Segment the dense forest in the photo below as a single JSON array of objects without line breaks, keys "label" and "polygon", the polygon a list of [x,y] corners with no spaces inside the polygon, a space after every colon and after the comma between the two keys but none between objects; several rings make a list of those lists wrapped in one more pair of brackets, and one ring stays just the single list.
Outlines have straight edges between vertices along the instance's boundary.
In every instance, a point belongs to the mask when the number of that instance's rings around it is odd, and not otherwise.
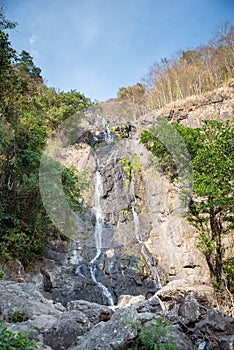
[{"label": "dense forest", "polygon": [[[46,86],[43,81],[40,68],[36,67],[30,54],[24,51],[19,54],[13,49],[9,41],[8,30],[15,27],[16,23],[7,20],[1,9],[0,16],[0,129],[1,134],[0,143],[0,182],[1,186],[0,195],[0,252],[1,258],[7,261],[13,258],[19,259],[26,267],[34,256],[38,254],[51,236],[59,234],[48,217],[42,203],[39,188],[38,171],[41,157],[47,138],[56,127],[69,116],[83,110],[91,105],[90,99],[76,91],[64,92],[58,92],[54,89]],[[79,195],[79,189],[73,169],[62,168],[62,174],[64,189],[68,195],[71,205],[76,206]]]},{"label": "dense forest", "polygon": [[[26,267],[52,236],[57,236],[61,234],[52,224],[43,206],[40,194],[38,170],[42,153],[47,139],[58,125],[72,115],[86,109],[92,105],[92,101],[77,91],[59,92],[52,88],[48,88],[43,81],[40,68],[36,67],[30,54],[23,50],[19,55],[12,47],[7,32],[18,24],[7,20],[1,9],[0,14],[0,125],[1,136],[0,143],[0,256],[6,261],[18,258]],[[234,273],[233,262],[227,251],[224,251],[223,238],[233,226],[233,208],[234,140],[233,119],[227,122],[209,121],[199,128],[193,129],[175,124],[173,126],[184,140],[190,154],[194,172],[193,187],[194,195],[190,204],[189,218],[201,232],[200,247],[204,253],[217,287],[224,283],[229,290],[234,290],[232,283]],[[166,59],[154,64],[144,82],[128,87],[120,87],[117,101],[125,101],[146,106],[147,109],[157,109],[173,101],[193,95],[199,95],[225,83],[232,84],[234,76],[234,26],[224,23],[207,45],[191,50],[181,52],[178,57]],[[176,170],[167,149],[158,140],[158,128],[142,131],[141,141],[151,152],[161,160],[161,165],[172,180],[176,178]],[[73,168],[61,168],[64,188],[72,208],[77,208],[77,201],[80,195],[78,178]]]}]

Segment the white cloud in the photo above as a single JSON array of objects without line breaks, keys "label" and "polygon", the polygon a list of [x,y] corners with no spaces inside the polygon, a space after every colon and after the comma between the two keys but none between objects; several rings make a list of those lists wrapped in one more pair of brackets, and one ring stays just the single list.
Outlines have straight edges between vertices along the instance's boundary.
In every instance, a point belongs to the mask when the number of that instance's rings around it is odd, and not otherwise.
[{"label": "white cloud", "polygon": [[37,38],[35,35],[31,35],[33,36],[29,37],[29,42],[32,47],[35,45]]}]

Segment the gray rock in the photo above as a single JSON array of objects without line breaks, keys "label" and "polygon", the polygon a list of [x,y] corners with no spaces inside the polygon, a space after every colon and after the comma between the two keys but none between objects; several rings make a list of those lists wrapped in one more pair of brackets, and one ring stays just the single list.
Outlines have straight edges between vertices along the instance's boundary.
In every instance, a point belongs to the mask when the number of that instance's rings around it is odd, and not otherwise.
[{"label": "gray rock", "polygon": [[120,309],[115,312],[109,321],[100,323],[83,336],[79,341],[76,347],[70,349],[74,350],[86,350],[103,349],[107,350],[114,349],[127,349],[127,345],[137,336],[139,327],[142,324],[163,315],[159,298],[155,296],[146,301],[141,301],[131,306]]},{"label": "gray rock", "polygon": [[10,281],[2,281],[0,284],[0,317],[5,320],[8,321],[13,317],[20,313],[24,314],[26,319],[32,320],[42,315],[48,315],[58,317],[63,313],[54,307],[53,301],[45,298],[41,293],[36,285],[31,283],[17,283]]},{"label": "gray rock", "polygon": [[171,335],[171,339],[174,344],[176,344],[178,350],[194,350],[196,349],[189,337],[182,331],[178,325],[172,328]]},{"label": "gray rock", "polygon": [[108,322],[102,322],[98,324],[81,338],[76,346],[68,349],[73,350],[103,350],[124,349],[130,340],[134,339],[137,335],[137,327],[135,327],[137,314],[133,309],[129,308],[124,308],[116,311],[112,317]]},{"label": "gray rock", "polygon": [[190,324],[194,324],[197,320],[198,321],[200,314],[200,308],[198,303],[196,299],[193,295],[187,295],[185,298],[185,299],[181,305],[180,305],[178,313],[179,313],[179,316],[181,316],[182,320],[186,325]]},{"label": "gray rock", "polygon": [[44,342],[55,350],[65,350],[74,343],[78,336],[80,336],[87,332],[91,327],[91,323],[88,318],[85,314],[79,311],[75,310],[71,310],[64,313],[60,319],[58,319],[56,323],[45,333],[44,338]]},{"label": "gray rock", "polygon": [[61,350],[66,349],[74,343],[77,339],[79,337],[83,335],[88,331],[95,325],[100,322],[109,320],[113,314],[113,310],[103,305],[101,305],[82,300],[76,300],[68,303],[67,307],[67,311],[63,313],[61,317],[45,332],[44,337],[45,344],[49,345],[55,350]]},{"label": "gray rock", "polygon": [[[99,350],[103,349],[108,350],[125,350],[130,348],[135,342],[137,345],[137,336],[142,326],[152,322],[152,320],[159,318],[161,315],[150,312],[142,312],[138,313],[137,310],[142,311],[142,303],[140,302],[137,307],[127,307],[123,309],[117,310],[109,321],[105,323],[102,322],[97,325],[91,330],[78,340],[78,342],[76,346],[69,348],[69,350]],[[170,333],[172,341],[178,346],[178,350],[194,350],[193,344],[187,335],[183,333],[181,329],[177,326],[172,329]]]},{"label": "gray rock", "polygon": [[221,336],[220,335],[219,342],[220,342],[219,347],[220,345],[219,350],[230,350],[234,349],[234,335],[232,334],[233,335]]},{"label": "gray rock", "polygon": [[91,303],[87,301],[81,300],[75,300],[77,301],[72,301],[68,303],[67,308],[67,310],[76,310],[86,315],[91,323],[94,325],[102,321],[106,321],[110,319],[113,313],[112,309],[106,306],[94,303]]},{"label": "gray rock", "polygon": [[145,312],[157,314],[163,316],[164,314],[161,304],[160,300],[156,295],[145,301],[138,302],[138,303],[133,305],[132,308],[138,312],[138,313],[142,313]]},{"label": "gray rock", "polygon": [[156,294],[161,300],[166,302],[169,301],[174,301],[179,304],[183,302],[187,295],[193,295],[198,302],[208,307],[212,304],[214,296],[214,292],[213,288],[207,285],[191,283],[192,282],[182,279],[172,281],[167,284],[160,289]]},{"label": "gray rock", "polygon": [[134,304],[139,302],[140,301],[144,301],[145,299],[145,297],[141,295],[137,296],[125,295],[121,295],[118,300],[117,307],[118,308],[122,308],[127,307]]},{"label": "gray rock", "polygon": [[225,335],[234,333],[234,318],[230,317],[219,311],[214,309],[210,309],[208,310],[207,310],[205,319],[201,320],[196,326],[196,328],[200,328],[201,329],[206,330],[206,332],[210,333],[213,331],[215,331],[221,334],[225,334]]}]

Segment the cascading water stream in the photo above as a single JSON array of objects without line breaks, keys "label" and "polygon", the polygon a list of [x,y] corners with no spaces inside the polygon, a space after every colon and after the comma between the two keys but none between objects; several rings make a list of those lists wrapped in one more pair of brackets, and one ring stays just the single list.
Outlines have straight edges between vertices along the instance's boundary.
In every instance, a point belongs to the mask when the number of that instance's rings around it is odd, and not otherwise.
[{"label": "cascading water stream", "polygon": [[[102,142],[93,154],[96,164],[94,179],[93,206],[93,212],[95,215],[95,227],[94,231],[96,252],[95,255],[88,265],[92,281],[99,287],[106,305],[114,305],[113,299],[111,294],[107,287],[98,281],[98,264],[102,257],[102,253],[106,236],[111,228],[109,216],[107,218],[108,225],[105,221],[104,210],[110,209],[104,209],[110,202],[106,200],[106,182],[104,182],[104,190],[103,187],[103,181],[106,181],[106,178],[102,177],[100,163],[104,170],[103,176],[106,176],[106,171],[110,171],[110,168],[113,163],[118,165],[118,160],[123,154],[122,148],[116,147],[113,150],[114,137],[107,122],[102,117],[101,121],[103,129],[99,133]],[[141,249],[141,252],[150,271],[155,288],[161,288],[161,283],[156,266],[152,265],[149,253],[145,247],[143,238],[140,232],[140,224],[138,214],[136,210],[137,200],[135,196],[134,185],[135,180],[133,168],[130,177],[131,181],[126,194],[127,201],[132,202],[132,211],[134,228],[133,232]],[[123,204],[120,200],[120,206],[118,203],[119,188],[115,187],[119,184],[122,186],[121,182],[122,178],[117,178],[117,182],[113,185],[112,190],[115,191],[115,196],[111,199],[117,201],[116,205],[119,209],[120,212]],[[133,154],[132,149],[132,143],[126,138],[123,145],[120,146],[124,148],[124,153],[126,152],[128,159]],[[80,277],[85,278],[82,266],[78,266],[75,271]],[[115,180],[116,168],[114,166],[112,173]],[[115,216],[113,216],[113,221],[115,220]],[[119,174],[117,167],[117,175]],[[123,201],[122,197],[119,198]],[[111,214],[107,211],[108,215]]]},{"label": "cascading water stream", "polygon": [[151,275],[155,284],[157,287],[158,288],[162,288],[162,286],[159,275],[158,276],[157,268],[151,264],[150,259],[148,255],[141,236],[140,237],[139,230],[139,219],[138,215],[135,210],[134,205],[132,207],[132,211],[134,223],[135,231],[135,235],[138,242],[141,246],[141,252],[145,259],[147,265],[151,273]]},{"label": "cascading water stream", "polygon": [[102,179],[100,171],[100,167],[98,158],[95,155],[96,163],[95,183],[94,200],[94,207],[96,219],[95,226],[95,237],[96,249],[97,251],[95,257],[90,261],[89,266],[90,271],[92,279],[102,290],[104,296],[107,300],[108,301],[108,305],[114,305],[113,299],[110,292],[109,291],[102,283],[98,282],[95,275],[96,269],[96,262],[98,258],[99,258],[101,254],[102,242],[102,233],[104,222],[103,214],[101,204],[101,199],[103,192]]},{"label": "cascading water stream", "polygon": [[[106,298],[108,305],[114,306],[114,304],[112,296],[108,289],[100,282],[97,281],[95,273],[96,273],[96,263],[101,254],[102,242],[102,233],[104,224],[104,220],[103,215],[101,204],[101,199],[103,192],[102,179],[100,171],[100,167],[98,158],[95,153],[94,155],[96,162],[96,167],[94,187],[94,208],[96,221],[95,222],[95,236],[96,254],[94,258],[90,261],[88,266],[90,271],[91,277],[94,282],[102,291],[104,298]],[[81,276],[80,267],[77,267],[76,272],[78,274]]]},{"label": "cascading water stream", "polygon": [[109,124],[103,117],[102,121],[104,132],[105,137],[105,141],[108,145],[109,144],[113,143],[114,139],[114,137],[110,130]]}]

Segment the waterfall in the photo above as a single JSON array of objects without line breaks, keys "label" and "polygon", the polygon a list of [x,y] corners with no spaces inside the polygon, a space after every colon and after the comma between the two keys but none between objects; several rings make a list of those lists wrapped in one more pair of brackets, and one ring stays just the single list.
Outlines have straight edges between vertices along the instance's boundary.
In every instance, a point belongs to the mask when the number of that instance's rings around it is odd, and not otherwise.
[{"label": "waterfall", "polygon": [[162,286],[158,272],[156,267],[151,264],[150,259],[144,244],[143,241],[143,240],[139,233],[139,219],[138,215],[135,210],[134,205],[132,207],[132,211],[134,224],[135,232],[135,236],[137,240],[137,241],[141,246],[141,252],[145,259],[147,265],[151,273],[151,275],[155,284],[158,288],[161,288]]},{"label": "waterfall", "polygon": [[101,205],[101,198],[103,194],[103,190],[102,179],[100,171],[100,166],[99,161],[97,157],[95,157],[96,159],[96,170],[95,174],[94,193],[94,208],[96,221],[95,224],[95,240],[97,252],[100,256],[101,251],[102,241],[102,231],[104,222],[102,210]]},{"label": "waterfall", "polygon": [[[104,220],[103,215],[101,204],[101,200],[103,192],[102,179],[100,171],[100,167],[99,160],[95,153],[94,155],[96,162],[96,166],[94,186],[94,206],[93,206],[95,214],[95,236],[96,254],[94,258],[89,262],[89,268],[92,280],[102,291],[104,297],[107,301],[108,305],[114,306],[114,304],[112,296],[110,292],[102,283],[97,281],[96,276],[96,269],[97,271],[96,263],[98,259],[101,255],[102,241],[102,233],[104,224]],[[76,273],[81,276],[80,267],[77,266]]]},{"label": "waterfall", "polygon": [[105,137],[105,141],[108,145],[109,144],[113,143],[114,139],[114,137],[112,133],[111,132],[109,125],[109,124],[103,117],[102,121],[104,132]]}]

